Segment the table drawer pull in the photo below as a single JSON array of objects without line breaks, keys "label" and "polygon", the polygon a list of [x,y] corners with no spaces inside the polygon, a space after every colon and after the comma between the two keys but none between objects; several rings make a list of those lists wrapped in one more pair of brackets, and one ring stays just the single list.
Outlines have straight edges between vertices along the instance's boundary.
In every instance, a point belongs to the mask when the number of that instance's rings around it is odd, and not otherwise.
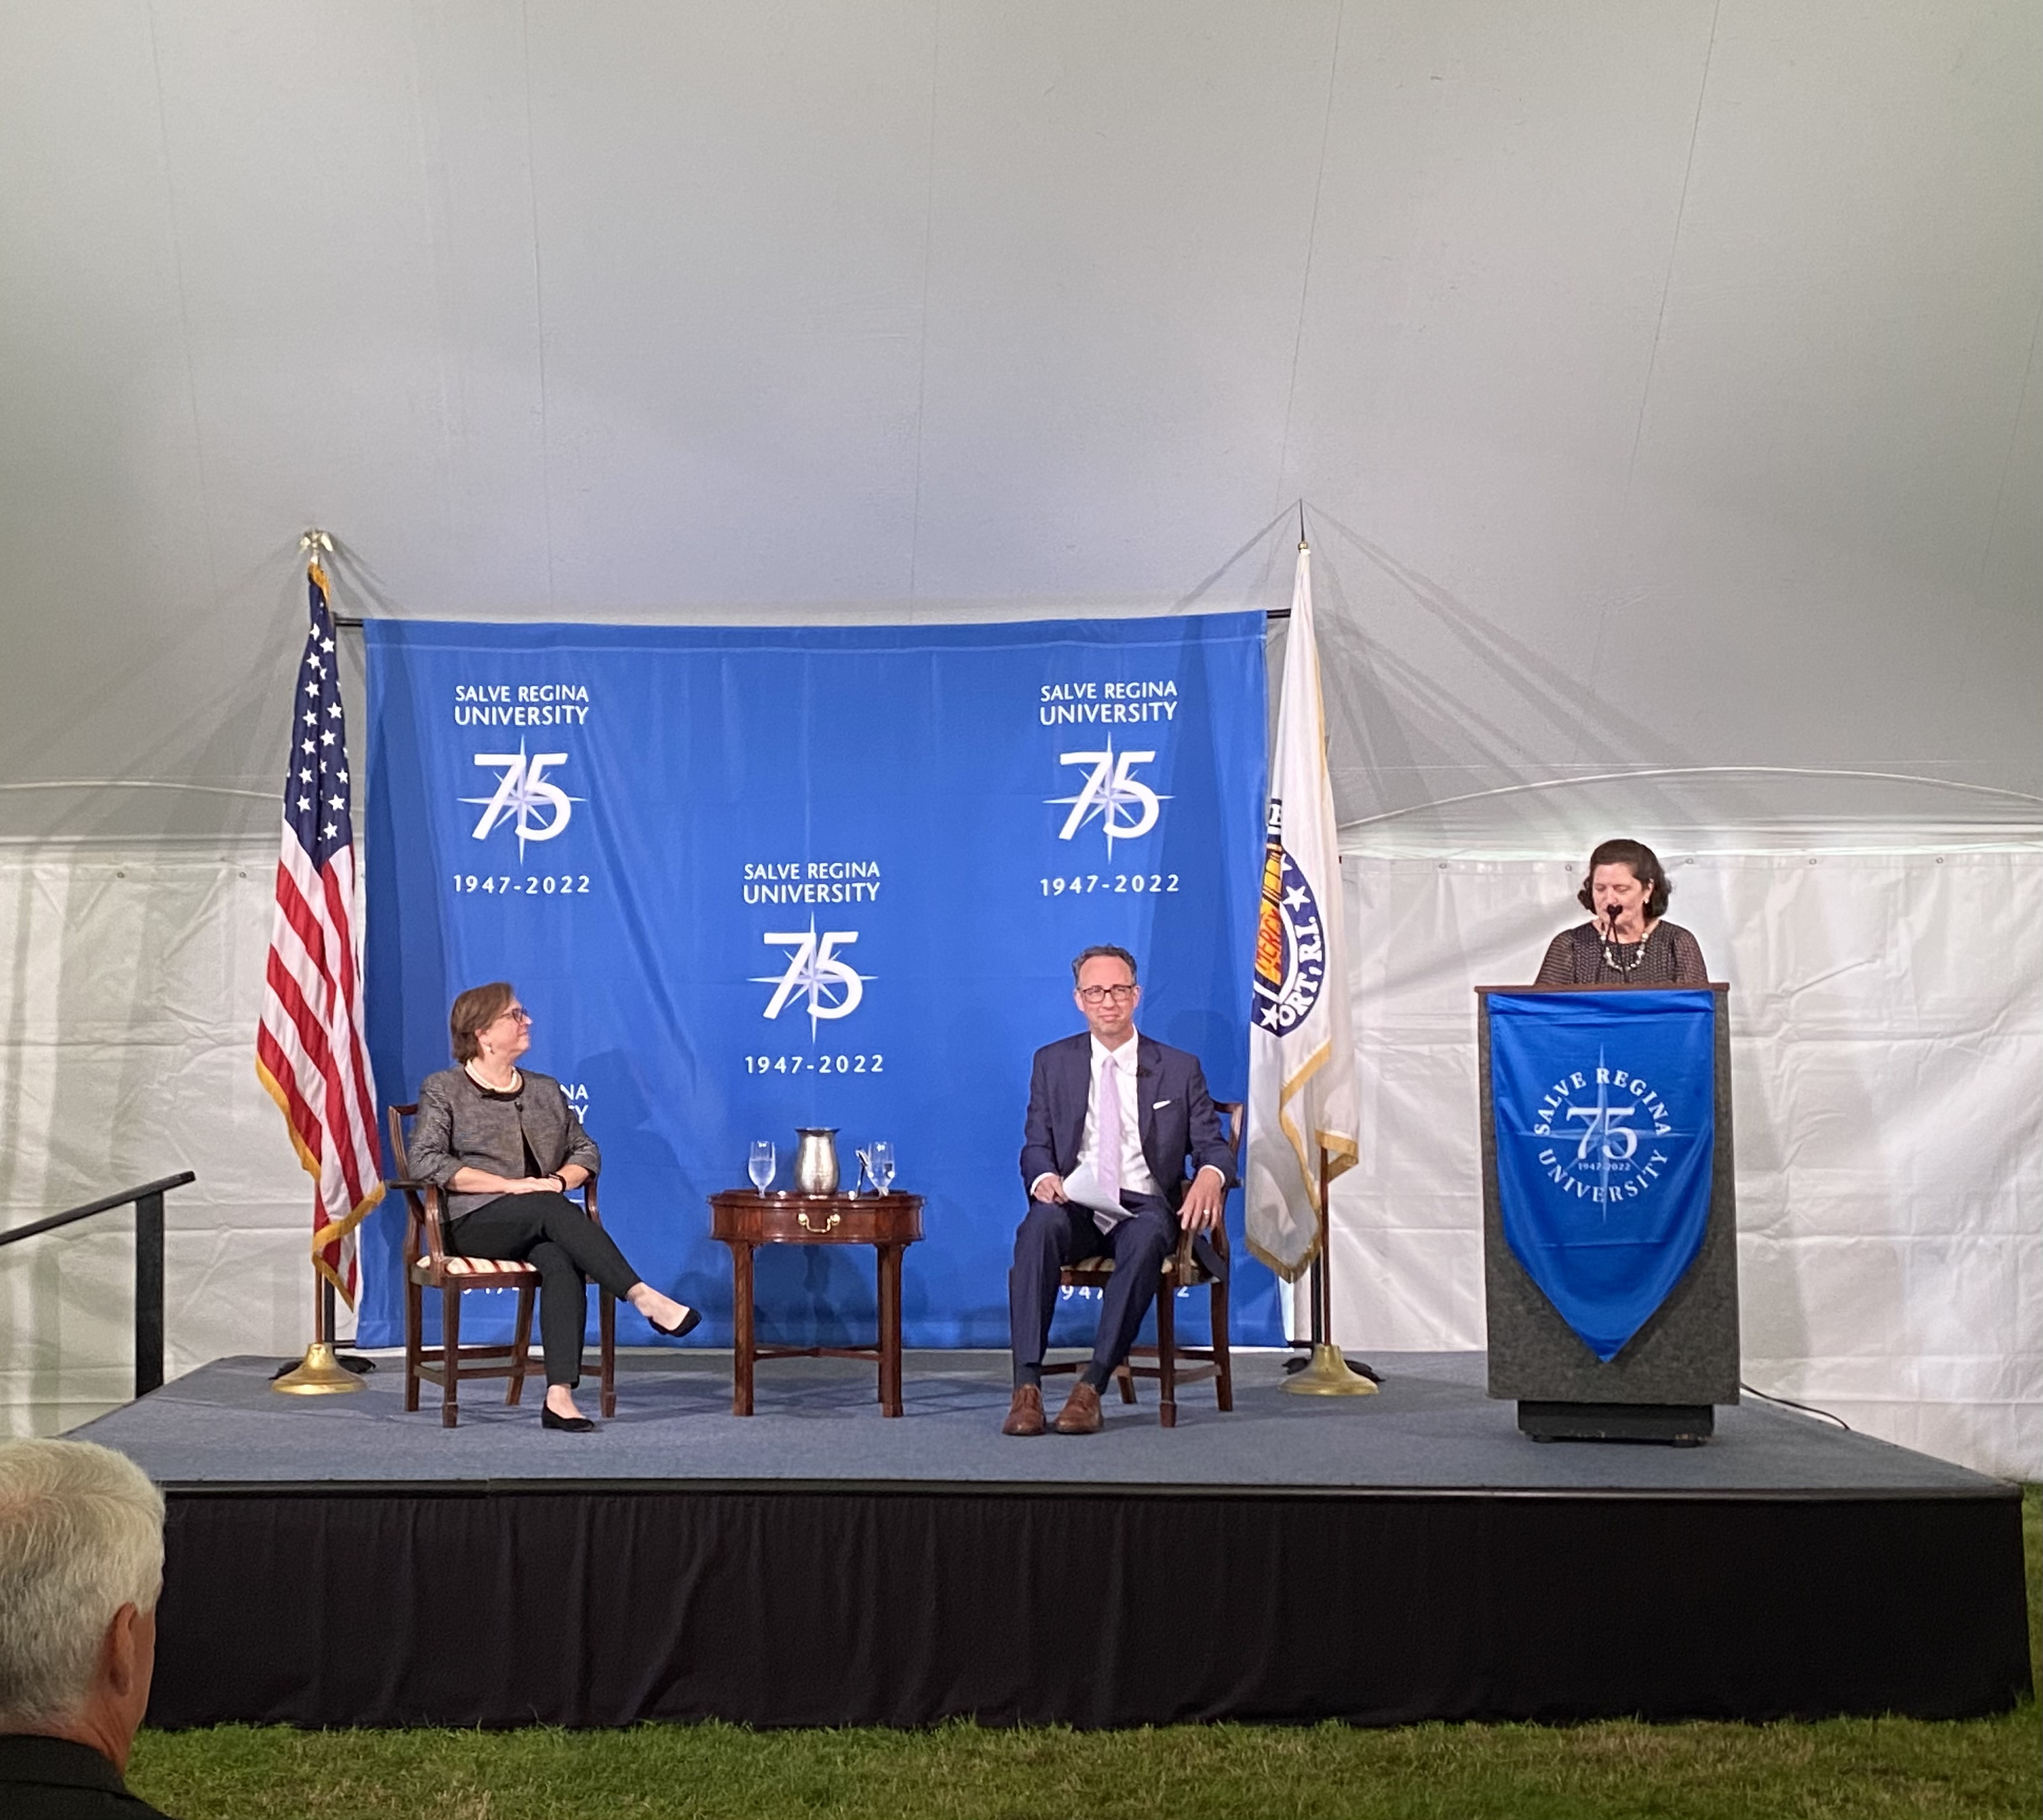
[{"label": "table drawer pull", "polygon": [[798,1212],[798,1223],[803,1230],[815,1234],[826,1233],[835,1229],[841,1223],[841,1214],[835,1211],[830,1212],[826,1220],[818,1225],[811,1226],[807,1209]]}]

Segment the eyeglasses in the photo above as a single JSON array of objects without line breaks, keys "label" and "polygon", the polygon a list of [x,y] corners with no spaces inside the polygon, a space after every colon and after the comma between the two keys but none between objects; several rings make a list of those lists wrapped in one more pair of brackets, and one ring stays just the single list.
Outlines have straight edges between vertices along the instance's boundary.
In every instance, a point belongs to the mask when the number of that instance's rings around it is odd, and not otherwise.
[{"label": "eyeglasses", "polygon": [[531,1015],[523,1006],[514,1005],[505,1009],[492,1022],[500,1021],[507,1017],[514,1019],[521,1024],[528,1025],[533,1021]]},{"label": "eyeglasses", "polygon": [[1094,986],[1078,989],[1077,995],[1083,1003],[1090,1006],[1097,1006],[1106,1002],[1124,1002],[1134,999],[1138,989],[1134,984],[1117,984],[1110,986]]}]

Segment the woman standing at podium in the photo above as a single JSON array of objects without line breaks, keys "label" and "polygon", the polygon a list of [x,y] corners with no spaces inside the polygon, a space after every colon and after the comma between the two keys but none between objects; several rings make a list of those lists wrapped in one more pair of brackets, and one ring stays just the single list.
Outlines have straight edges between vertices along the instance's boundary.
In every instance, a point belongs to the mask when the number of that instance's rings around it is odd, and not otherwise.
[{"label": "woman standing at podium", "polygon": [[1651,849],[1636,841],[1619,838],[1604,841],[1593,849],[1577,899],[1593,920],[1557,934],[1547,949],[1535,983],[1542,986],[1591,985],[1605,987],[1702,986],[1708,975],[1695,936],[1685,929],[1663,920],[1670,891],[1663,867]]}]

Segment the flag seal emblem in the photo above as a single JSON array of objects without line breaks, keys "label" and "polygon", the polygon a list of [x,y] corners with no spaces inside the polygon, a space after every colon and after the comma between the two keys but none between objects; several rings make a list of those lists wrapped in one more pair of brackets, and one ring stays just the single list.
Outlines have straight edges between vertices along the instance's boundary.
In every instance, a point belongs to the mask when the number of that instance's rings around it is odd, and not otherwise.
[{"label": "flag seal emblem", "polygon": [[1280,831],[1274,828],[1266,848],[1253,978],[1255,1022],[1260,1027],[1279,1033],[1288,1031],[1309,1015],[1321,994],[1326,972],[1326,944],[1317,902],[1305,876],[1282,847]]}]

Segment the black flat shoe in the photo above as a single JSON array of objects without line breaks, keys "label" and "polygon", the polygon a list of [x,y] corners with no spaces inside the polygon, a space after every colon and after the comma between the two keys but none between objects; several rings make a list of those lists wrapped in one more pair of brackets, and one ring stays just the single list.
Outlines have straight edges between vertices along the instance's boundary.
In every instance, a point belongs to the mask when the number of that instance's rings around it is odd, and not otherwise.
[{"label": "black flat shoe", "polygon": [[542,1405],[541,1412],[542,1426],[543,1429],[577,1433],[592,1431],[596,1425],[592,1420],[581,1416],[563,1416],[554,1412],[551,1408]]},{"label": "black flat shoe", "polygon": [[657,1332],[668,1337],[679,1337],[691,1332],[700,1324],[701,1319],[700,1310],[684,1305],[684,1311],[682,1319],[673,1326],[664,1326],[649,1319],[649,1324]]}]

